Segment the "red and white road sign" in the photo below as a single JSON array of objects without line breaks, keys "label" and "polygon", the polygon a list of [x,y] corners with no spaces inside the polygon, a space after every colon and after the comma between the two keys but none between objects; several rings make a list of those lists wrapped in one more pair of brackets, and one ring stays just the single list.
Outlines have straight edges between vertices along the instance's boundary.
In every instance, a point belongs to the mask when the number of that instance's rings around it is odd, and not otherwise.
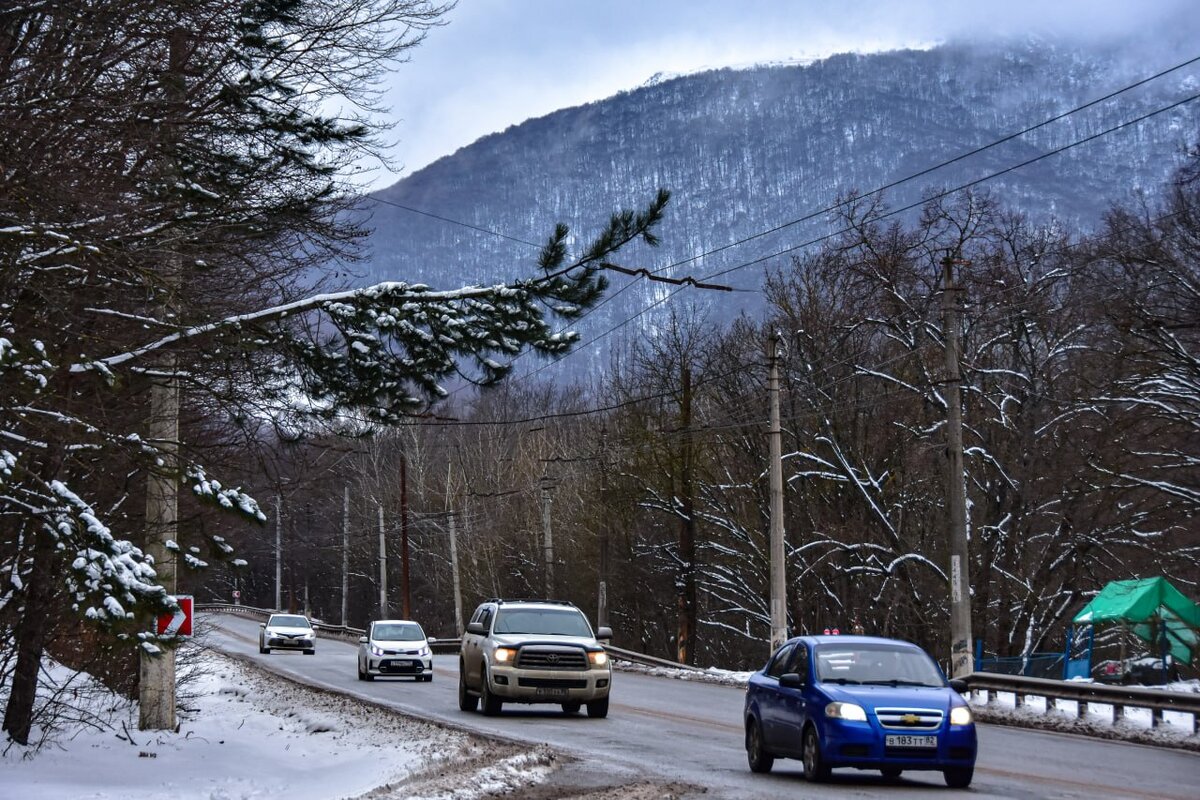
[{"label": "red and white road sign", "polygon": [[174,599],[179,607],[179,611],[173,614],[168,613],[159,616],[157,620],[157,634],[162,635],[171,635],[185,637],[193,636],[193,596],[175,596]]},{"label": "red and white road sign", "polygon": [[236,590],[232,590],[232,596],[235,600],[240,598],[240,591]]}]

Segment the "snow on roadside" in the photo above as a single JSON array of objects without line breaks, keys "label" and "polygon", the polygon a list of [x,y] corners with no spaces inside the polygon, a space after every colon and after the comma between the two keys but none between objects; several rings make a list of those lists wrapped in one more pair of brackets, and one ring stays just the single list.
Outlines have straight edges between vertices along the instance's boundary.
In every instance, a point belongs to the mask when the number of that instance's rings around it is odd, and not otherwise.
[{"label": "snow on roadside", "polygon": [[114,800],[131,797],[147,800],[261,800],[282,796],[304,800],[331,800],[335,798],[422,798],[426,800],[474,800],[493,794],[509,793],[544,779],[554,766],[554,755],[544,750],[529,752],[360,703],[351,698],[302,686],[249,667],[210,650],[191,655],[191,670],[180,706],[178,732],[137,731],[137,704],[106,691],[86,677],[54,664],[44,673],[45,695],[66,683],[78,718],[90,721],[47,739],[40,749],[9,744],[0,757],[0,795],[48,800]]}]

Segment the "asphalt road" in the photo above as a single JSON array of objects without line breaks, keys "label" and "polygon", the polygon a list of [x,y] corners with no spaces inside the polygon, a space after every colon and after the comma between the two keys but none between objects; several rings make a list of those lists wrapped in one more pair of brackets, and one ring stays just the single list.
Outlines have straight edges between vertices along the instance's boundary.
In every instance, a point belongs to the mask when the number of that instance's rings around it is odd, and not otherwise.
[{"label": "asphalt road", "polygon": [[232,615],[210,614],[200,616],[207,645],[246,657],[269,669],[316,686],[367,699],[421,718],[446,722],[454,726],[559,748],[581,759],[577,768],[588,775],[586,782],[624,783],[648,778],[706,787],[703,797],[725,800],[795,799],[801,797],[925,797],[936,791],[938,797],[1015,798],[1144,798],[1148,800],[1195,800],[1200,794],[1200,754],[1057,733],[984,725],[979,726],[980,753],[970,790],[949,790],[938,772],[906,772],[898,782],[885,782],[877,772],[835,771],[829,784],[806,783],[799,761],[779,760],[770,775],[753,775],[746,766],[741,721],[743,689],[616,671],[608,719],[594,721],[583,714],[566,716],[555,706],[507,706],[498,718],[457,709],[457,656],[435,655],[435,679],[429,684],[405,679],[357,680],[356,645],[333,639],[319,639],[315,656],[298,653],[257,653],[258,621]]}]

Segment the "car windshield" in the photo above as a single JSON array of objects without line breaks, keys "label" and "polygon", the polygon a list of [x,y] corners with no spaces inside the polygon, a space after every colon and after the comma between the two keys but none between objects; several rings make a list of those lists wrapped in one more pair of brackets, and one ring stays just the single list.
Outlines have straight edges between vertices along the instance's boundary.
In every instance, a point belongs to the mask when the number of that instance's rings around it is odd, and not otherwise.
[{"label": "car windshield", "polygon": [[503,634],[537,634],[591,637],[592,633],[586,619],[580,611],[573,609],[510,609],[500,608],[492,632]]},{"label": "car windshield", "polygon": [[269,625],[273,627],[283,627],[306,628],[310,627],[308,620],[304,616],[294,615],[275,615],[270,618]]},{"label": "car windshield", "polygon": [[917,648],[899,645],[869,643],[865,644],[822,644],[815,649],[816,676],[820,682],[848,684],[943,687],[945,683],[940,671],[929,656]]},{"label": "car windshield", "polygon": [[373,638],[377,640],[388,641],[415,641],[424,640],[425,636],[420,626],[415,623],[390,623],[374,625]]}]

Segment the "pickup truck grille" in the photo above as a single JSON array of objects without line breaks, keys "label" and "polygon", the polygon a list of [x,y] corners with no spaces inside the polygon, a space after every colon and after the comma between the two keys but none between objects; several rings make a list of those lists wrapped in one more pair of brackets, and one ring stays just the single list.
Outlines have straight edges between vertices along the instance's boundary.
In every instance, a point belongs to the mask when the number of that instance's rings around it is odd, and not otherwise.
[{"label": "pickup truck grille", "polygon": [[588,661],[585,653],[582,649],[574,648],[550,648],[537,646],[521,647],[515,665],[519,669],[562,670],[588,670]]}]

